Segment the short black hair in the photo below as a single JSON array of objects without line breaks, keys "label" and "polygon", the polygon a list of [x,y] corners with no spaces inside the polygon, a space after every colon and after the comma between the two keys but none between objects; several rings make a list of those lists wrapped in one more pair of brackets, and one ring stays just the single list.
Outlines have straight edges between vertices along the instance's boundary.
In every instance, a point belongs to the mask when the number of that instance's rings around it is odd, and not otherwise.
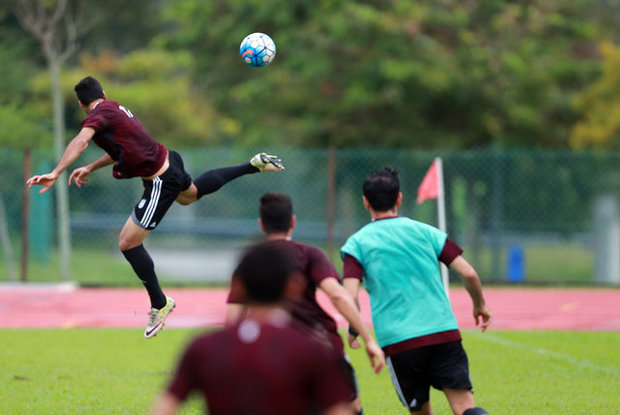
[{"label": "short black hair", "polygon": [[103,98],[103,90],[101,85],[94,77],[88,76],[81,80],[75,85],[74,90],[79,100],[82,104],[86,106],[97,99]]},{"label": "short black hair", "polygon": [[291,249],[285,244],[280,241],[269,241],[253,245],[243,254],[235,273],[245,288],[248,302],[267,303],[276,303],[282,300],[287,281],[296,270],[294,255]]},{"label": "short black hair", "polygon": [[286,232],[290,229],[293,212],[292,202],[289,196],[283,193],[271,192],[263,195],[260,200],[259,210],[259,214],[266,232],[268,233],[281,232]]},{"label": "short black hair", "polygon": [[371,173],[363,183],[363,194],[366,198],[373,209],[380,212],[384,212],[393,208],[397,201],[400,190],[400,184],[398,176],[398,171],[390,167],[386,167]]}]

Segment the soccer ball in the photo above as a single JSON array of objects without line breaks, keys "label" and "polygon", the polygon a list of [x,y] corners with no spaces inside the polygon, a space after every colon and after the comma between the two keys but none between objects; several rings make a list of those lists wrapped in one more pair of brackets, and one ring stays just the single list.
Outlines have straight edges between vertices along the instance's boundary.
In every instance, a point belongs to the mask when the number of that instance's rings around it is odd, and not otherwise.
[{"label": "soccer ball", "polygon": [[268,65],[274,58],[276,54],[276,47],[271,37],[263,33],[257,32],[249,35],[244,38],[240,45],[240,54],[243,61],[247,64],[254,67],[260,67]]}]

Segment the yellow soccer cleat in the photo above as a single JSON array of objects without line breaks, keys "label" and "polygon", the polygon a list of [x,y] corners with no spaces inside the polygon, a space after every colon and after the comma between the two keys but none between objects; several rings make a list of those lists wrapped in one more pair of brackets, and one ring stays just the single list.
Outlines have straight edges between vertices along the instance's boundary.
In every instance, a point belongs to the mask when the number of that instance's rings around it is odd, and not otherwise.
[{"label": "yellow soccer cleat", "polygon": [[284,167],[282,163],[281,159],[274,155],[270,155],[263,152],[264,153],[259,153],[252,157],[250,164],[255,167],[261,172],[278,172],[284,170]]},{"label": "yellow soccer cleat", "polygon": [[155,336],[164,326],[166,319],[170,313],[175,307],[175,302],[173,298],[166,296],[167,301],[165,306],[161,309],[151,308],[149,315],[149,319],[147,327],[144,333],[144,337],[148,339]]}]

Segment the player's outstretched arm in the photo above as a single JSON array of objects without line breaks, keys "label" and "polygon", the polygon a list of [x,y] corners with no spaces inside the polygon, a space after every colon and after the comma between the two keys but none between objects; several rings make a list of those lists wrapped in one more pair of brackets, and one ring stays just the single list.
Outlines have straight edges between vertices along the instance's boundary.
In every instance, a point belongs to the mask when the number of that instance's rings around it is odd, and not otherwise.
[{"label": "player's outstretched arm", "polygon": [[458,272],[462,277],[466,288],[473,302],[473,315],[477,326],[479,326],[483,332],[489,327],[492,321],[492,314],[486,305],[482,290],[481,282],[475,270],[460,254],[450,265],[450,267]]},{"label": "player's outstretched arm", "polygon": [[114,160],[109,156],[110,155],[106,153],[98,159],[88,165],[84,166],[74,169],[69,178],[69,186],[73,181],[80,189],[82,184],[86,184],[88,181],[88,175],[92,172],[101,168],[109,165],[114,163]]},{"label": "player's outstretched arm", "polygon": [[93,128],[85,127],[72,140],[67,146],[59,162],[52,172],[41,175],[36,175],[27,180],[26,184],[29,188],[35,185],[39,185],[43,187],[38,193],[42,193],[50,189],[61,174],[63,172],[82,154],[87,147],[90,140],[96,131]]},{"label": "player's outstretched arm", "polygon": [[371,365],[374,369],[375,373],[379,373],[385,365],[385,355],[372,336],[364,324],[355,302],[348,291],[338,282],[337,278],[326,278],[318,285],[328,296],[332,303],[348,322],[354,330],[360,334],[365,344],[367,354],[370,360]]}]

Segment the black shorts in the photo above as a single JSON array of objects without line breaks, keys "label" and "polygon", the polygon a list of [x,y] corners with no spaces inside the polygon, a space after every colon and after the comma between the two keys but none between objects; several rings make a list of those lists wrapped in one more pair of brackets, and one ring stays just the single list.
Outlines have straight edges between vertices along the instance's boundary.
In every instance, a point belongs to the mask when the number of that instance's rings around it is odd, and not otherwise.
[{"label": "black shorts", "polygon": [[460,340],[448,343],[423,347],[406,351],[387,357],[387,362],[394,387],[402,403],[411,411],[419,411],[424,403],[430,400],[430,387],[440,390],[447,389],[455,389],[472,390],[468,364],[468,358]]},{"label": "black shorts", "polygon": [[161,175],[151,180],[143,180],[144,192],[140,201],[135,206],[133,210],[132,216],[133,222],[144,229],[153,230],[160,222],[181,191],[188,189],[192,182],[190,175],[185,171],[182,159],[180,155],[174,151],[169,151],[169,168]]}]

